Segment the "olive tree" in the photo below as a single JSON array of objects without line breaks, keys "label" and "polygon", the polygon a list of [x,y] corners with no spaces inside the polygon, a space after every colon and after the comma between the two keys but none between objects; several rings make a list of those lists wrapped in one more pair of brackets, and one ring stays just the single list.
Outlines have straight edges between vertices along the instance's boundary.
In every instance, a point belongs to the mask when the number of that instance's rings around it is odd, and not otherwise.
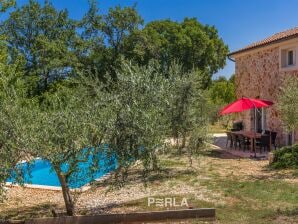
[{"label": "olive tree", "polygon": [[15,6],[16,2],[15,0],[1,0],[0,3],[0,12],[2,13],[8,11],[6,10],[13,6]]},{"label": "olive tree", "polygon": [[208,110],[209,106],[206,95],[206,91],[203,90],[203,85],[202,81],[195,71],[187,73],[183,73],[181,67],[175,63],[170,69],[171,77],[174,77],[173,85],[171,87],[170,108],[169,106],[170,132],[171,136],[176,140],[179,151],[180,154],[184,147],[187,151],[191,163],[191,155],[196,152],[200,148],[204,146],[207,138]]},{"label": "olive tree", "polygon": [[[168,81],[159,74],[155,66],[139,67],[123,64],[122,69],[117,72],[118,82],[108,81],[104,84],[91,75],[68,79],[63,84],[56,86],[57,91],[45,93],[42,99],[24,99],[15,103],[16,110],[11,113],[2,113],[1,118],[11,125],[10,129],[14,131],[15,135],[6,135],[5,125],[0,127],[5,139],[7,147],[14,144],[16,149],[24,148],[24,155],[29,155],[33,157],[39,157],[50,162],[60,181],[67,214],[73,216],[75,203],[70,187],[70,183],[79,181],[81,169],[78,164],[92,158],[92,165],[89,172],[83,174],[91,176],[99,169],[97,154],[107,149],[110,156],[116,156],[117,166],[116,174],[124,174],[129,166],[139,159],[143,164],[145,173],[153,167],[156,161],[155,150],[163,143],[163,131],[166,113]],[[99,147],[104,144],[109,147]],[[14,140],[20,138],[19,142]]]},{"label": "olive tree", "polygon": [[[1,46],[0,53],[0,199],[2,198],[4,191],[4,185],[11,172],[24,154],[25,145],[23,145],[22,137],[21,133],[23,132],[25,127],[22,124],[22,118],[17,114],[23,111],[23,106],[19,107],[18,105],[22,105],[21,99],[23,98],[25,86],[21,79],[22,75],[21,68],[23,64],[22,60],[19,58],[15,64],[9,64],[9,58],[5,47]],[[21,173],[16,170],[15,171],[18,182],[22,183]],[[5,38],[1,37],[1,45],[5,42]],[[13,128],[17,126],[19,128]]]},{"label": "olive tree", "polygon": [[297,108],[298,100],[298,77],[291,77],[286,79],[284,84],[279,95],[278,102],[278,107],[281,114],[282,119],[286,127],[289,131],[294,131],[292,130],[298,129],[298,106]]}]

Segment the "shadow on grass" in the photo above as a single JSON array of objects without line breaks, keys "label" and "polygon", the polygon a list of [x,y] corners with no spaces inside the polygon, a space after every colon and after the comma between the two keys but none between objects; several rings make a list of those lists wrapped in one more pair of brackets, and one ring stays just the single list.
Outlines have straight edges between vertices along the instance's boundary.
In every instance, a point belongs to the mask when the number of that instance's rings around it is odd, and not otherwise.
[{"label": "shadow on grass", "polygon": [[297,170],[289,169],[282,170],[277,170],[272,168],[268,165],[263,167],[262,172],[261,174],[254,174],[249,176],[250,179],[259,180],[269,180],[267,179],[274,180],[286,180],[284,179],[291,180],[297,180]]},{"label": "shadow on grass", "polygon": [[182,169],[178,169],[170,167],[171,168],[161,168],[157,171],[153,171],[149,173],[146,177],[144,177],[142,171],[138,169],[136,170],[130,170],[128,175],[126,179],[124,180],[112,178],[109,178],[101,182],[94,182],[92,185],[92,189],[90,190],[100,187],[108,188],[112,186],[111,190],[114,188],[118,189],[117,188],[121,187],[126,184],[145,184],[143,185],[150,184],[158,185],[168,180],[174,179],[177,180],[186,181],[198,175],[198,171],[194,168]]},{"label": "shadow on grass", "polygon": [[41,204],[34,206],[19,207],[8,209],[7,209],[0,214],[0,222],[1,224],[1,220],[21,220],[35,218],[48,217],[52,217],[52,209],[57,209],[57,205],[52,203],[43,203],[45,204]]},{"label": "shadow on grass", "polygon": [[227,159],[242,159],[242,158],[236,155],[234,155],[226,151],[215,149],[211,149],[213,150],[205,150],[200,152],[200,155],[214,158]]}]

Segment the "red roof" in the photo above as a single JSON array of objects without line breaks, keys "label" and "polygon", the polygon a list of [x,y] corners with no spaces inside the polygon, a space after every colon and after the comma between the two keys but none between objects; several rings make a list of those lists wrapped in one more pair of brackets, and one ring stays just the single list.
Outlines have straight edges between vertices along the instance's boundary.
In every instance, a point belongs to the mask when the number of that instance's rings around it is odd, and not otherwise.
[{"label": "red roof", "polygon": [[251,44],[241,49],[230,53],[229,56],[244,52],[250,50],[268,45],[290,39],[297,37],[298,37],[298,27],[297,27],[281,32],[277,33],[269,37],[257,42]]}]

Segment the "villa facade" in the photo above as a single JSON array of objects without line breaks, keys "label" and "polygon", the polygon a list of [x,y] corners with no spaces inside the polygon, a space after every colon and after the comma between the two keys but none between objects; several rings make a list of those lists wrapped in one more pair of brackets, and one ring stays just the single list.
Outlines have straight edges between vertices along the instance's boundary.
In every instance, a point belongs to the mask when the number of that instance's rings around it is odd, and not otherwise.
[{"label": "villa facade", "polygon": [[[278,95],[286,77],[291,76],[298,76],[298,27],[286,31],[275,34],[261,41],[252,44],[244,48],[229,54],[229,58],[235,62],[235,72],[236,92],[237,98],[245,97],[266,99],[274,102],[274,105],[265,109],[261,109],[259,112],[247,111],[238,114],[239,119],[243,121],[245,130],[269,130],[278,132],[277,141],[278,146],[290,144],[298,140],[298,130],[291,133],[286,132],[277,109]],[[255,113],[256,115],[256,119],[254,119]]]}]

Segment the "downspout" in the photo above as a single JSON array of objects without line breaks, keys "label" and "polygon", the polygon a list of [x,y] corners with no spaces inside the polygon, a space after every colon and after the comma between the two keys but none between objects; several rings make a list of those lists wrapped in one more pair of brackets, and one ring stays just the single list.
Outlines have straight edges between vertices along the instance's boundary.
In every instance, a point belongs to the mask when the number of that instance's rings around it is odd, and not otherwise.
[{"label": "downspout", "polygon": [[230,61],[235,62],[235,60],[231,58],[231,57],[230,53],[228,56],[227,54],[227,57]]}]

